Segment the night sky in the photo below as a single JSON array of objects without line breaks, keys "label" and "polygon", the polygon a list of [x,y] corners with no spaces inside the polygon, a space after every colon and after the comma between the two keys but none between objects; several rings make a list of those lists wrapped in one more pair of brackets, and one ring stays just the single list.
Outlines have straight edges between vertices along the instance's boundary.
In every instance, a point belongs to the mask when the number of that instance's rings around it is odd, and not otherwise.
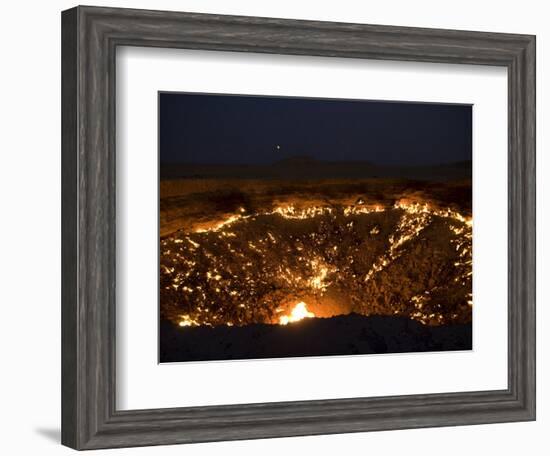
[{"label": "night sky", "polygon": [[295,156],[306,156],[325,161],[366,161],[383,165],[429,165],[471,160],[472,148],[472,110],[470,105],[459,105],[316,99],[310,98],[268,97],[172,93],[159,93],[160,163],[230,164],[267,164]]}]

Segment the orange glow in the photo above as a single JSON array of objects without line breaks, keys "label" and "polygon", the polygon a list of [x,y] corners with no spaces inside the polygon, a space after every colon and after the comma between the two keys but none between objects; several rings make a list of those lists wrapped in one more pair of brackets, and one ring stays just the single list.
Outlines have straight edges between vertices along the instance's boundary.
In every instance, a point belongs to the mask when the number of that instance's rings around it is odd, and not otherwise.
[{"label": "orange glow", "polygon": [[[473,305],[471,290],[472,268],[472,216],[457,211],[454,207],[440,206],[433,202],[403,198],[394,203],[374,204],[360,199],[354,204],[276,204],[254,211],[241,208],[216,220],[201,222],[190,231],[181,231],[162,241],[162,261],[160,267],[162,290],[173,305],[169,312],[170,319],[181,327],[231,325],[240,326],[256,323],[285,325],[315,316],[300,299],[316,302],[315,312],[325,317],[323,303],[341,302],[348,288],[353,299],[345,302],[357,312],[368,314],[373,293],[390,293],[380,286],[388,281],[388,276],[401,269],[411,250],[415,248],[420,259],[424,241],[435,235],[429,229],[436,221],[435,230],[449,229],[440,232],[450,245],[450,286],[458,287],[463,297],[460,306],[465,315]],[[443,312],[450,315],[439,302],[441,291],[433,285],[412,289],[398,298],[403,302],[398,314],[427,324],[448,323],[439,319]],[[388,300],[376,307],[378,313],[383,306],[394,305]],[[314,220],[320,223],[303,225],[299,220]],[[249,222],[253,228],[259,222],[261,229],[248,230]],[[347,242],[348,232],[354,242]],[[286,226],[293,228],[286,233]]]},{"label": "orange glow", "polygon": [[195,320],[191,319],[189,315],[181,315],[182,319],[178,324],[180,327],[197,326],[200,324]]},{"label": "orange glow", "polygon": [[308,311],[306,304],[303,302],[299,302],[291,311],[290,315],[286,316],[281,316],[279,319],[279,324],[284,325],[302,320],[302,319],[315,317],[314,313]]}]

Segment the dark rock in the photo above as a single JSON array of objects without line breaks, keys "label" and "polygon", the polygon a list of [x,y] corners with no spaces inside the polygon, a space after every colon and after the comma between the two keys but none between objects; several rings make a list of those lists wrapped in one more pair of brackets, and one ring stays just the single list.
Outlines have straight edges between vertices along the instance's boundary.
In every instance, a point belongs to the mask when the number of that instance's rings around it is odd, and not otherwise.
[{"label": "dark rock", "polygon": [[259,324],[236,327],[221,326],[213,327],[178,327],[167,321],[162,321],[160,331],[160,362],[170,362],[294,357],[365,354],[466,350],[472,350],[472,324],[433,326],[427,326],[407,318],[376,316],[367,317],[355,314],[328,318],[310,318],[284,326]]}]

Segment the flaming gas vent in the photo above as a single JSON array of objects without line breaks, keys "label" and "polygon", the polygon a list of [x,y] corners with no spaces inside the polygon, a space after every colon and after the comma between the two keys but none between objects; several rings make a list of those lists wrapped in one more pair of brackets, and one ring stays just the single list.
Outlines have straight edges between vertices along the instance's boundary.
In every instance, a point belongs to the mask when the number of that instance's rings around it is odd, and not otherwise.
[{"label": "flaming gas vent", "polygon": [[353,312],[364,315],[389,315],[405,317],[430,325],[471,322],[472,307],[472,218],[455,211],[403,199],[390,206],[366,205],[361,201],[353,205],[280,206],[264,212],[248,213],[242,209],[217,222],[199,226],[193,232],[181,230],[161,240],[160,285],[162,316],[183,327],[190,326],[246,325],[256,323],[286,324],[308,317],[329,317]]}]

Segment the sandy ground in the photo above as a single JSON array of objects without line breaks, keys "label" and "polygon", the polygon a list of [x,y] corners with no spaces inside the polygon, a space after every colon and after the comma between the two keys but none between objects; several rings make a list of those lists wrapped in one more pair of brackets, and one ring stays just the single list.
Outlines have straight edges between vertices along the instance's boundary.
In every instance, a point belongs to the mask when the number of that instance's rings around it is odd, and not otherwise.
[{"label": "sandy ground", "polygon": [[367,204],[377,204],[390,206],[402,198],[431,202],[435,206],[457,210],[465,215],[471,215],[471,180],[467,179],[441,182],[397,179],[367,179],[361,180],[347,179],[301,180],[284,181],[275,180],[230,179],[178,179],[160,181],[160,237],[165,237],[179,230],[192,231],[201,226],[225,219],[232,214],[240,213],[249,214],[271,210],[275,207],[289,205],[347,205],[362,200]]}]

